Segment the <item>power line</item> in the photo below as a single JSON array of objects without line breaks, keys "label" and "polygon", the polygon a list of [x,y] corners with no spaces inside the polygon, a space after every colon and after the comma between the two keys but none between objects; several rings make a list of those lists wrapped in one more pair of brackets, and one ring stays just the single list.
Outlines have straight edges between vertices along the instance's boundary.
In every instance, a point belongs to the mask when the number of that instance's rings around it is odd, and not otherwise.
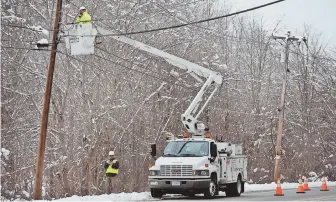
[{"label": "power line", "polygon": [[[250,39],[250,38],[236,36],[225,34],[227,33],[218,33],[218,31],[198,25],[192,24],[190,24],[194,26],[211,32],[208,34],[211,34],[216,37],[227,40],[229,39],[227,38],[231,38],[230,41],[241,42],[243,39],[245,43],[261,43],[269,45],[267,44],[269,43]],[[174,8],[175,8],[191,4],[193,4],[204,1],[205,0],[197,0],[199,1],[194,1],[189,3],[179,4],[178,5],[173,7]],[[110,20],[112,19],[98,19],[96,20],[92,20],[90,21],[95,21],[103,24],[107,26],[111,29],[111,27],[101,21]],[[162,9],[158,11],[170,12],[166,9],[170,9],[169,8],[165,8],[157,3],[155,4]],[[184,22],[189,25],[189,23],[191,23],[190,22],[179,17],[174,16],[178,19],[183,22]],[[77,5],[76,5],[72,2],[69,3],[73,5],[73,6],[78,7]],[[105,36],[113,36],[111,35],[102,35]],[[123,35],[121,34],[114,34],[117,35]],[[116,31],[120,32],[117,30],[116,30]]]},{"label": "power line", "polygon": [[33,41],[29,40],[30,41],[26,40],[21,40],[17,41],[17,39],[11,39],[13,40],[7,39],[1,39],[1,41],[15,42],[22,42],[33,43],[37,41]]},{"label": "power line", "polygon": [[[11,24],[2,24],[2,26],[12,27],[17,28],[28,29],[32,31],[41,32],[43,31],[41,30],[37,30],[32,28],[28,26],[15,25]],[[49,32],[50,31],[54,31],[52,30],[45,29],[41,27],[42,29],[48,31]]]},{"label": "power line", "polygon": [[53,51],[46,49],[36,49],[32,48],[20,47],[15,47],[5,46],[1,46],[1,48],[16,49],[28,50],[43,51],[48,51],[53,52]]},{"label": "power line", "polygon": [[[241,37],[237,36],[230,35],[225,33],[219,33],[218,31],[211,28],[205,27],[198,25],[193,24],[194,27],[200,28],[207,31],[210,31],[209,34],[222,39],[228,40],[228,38],[231,38],[230,41],[239,42],[241,42],[243,39],[245,43],[255,43],[269,45],[269,42],[263,42],[251,39]],[[170,18],[176,18],[180,21],[184,22],[185,23],[190,23],[190,22],[182,18],[171,14],[168,9],[164,8],[164,7],[157,3],[156,4],[156,5],[166,11],[166,13],[170,15]],[[275,32],[277,25],[274,30]],[[224,36],[221,36],[222,35]]]},{"label": "power line", "polygon": [[232,13],[226,15],[220,16],[215,17],[197,21],[172,26],[166,27],[140,31],[124,33],[114,34],[101,35],[104,36],[114,36],[131,35],[145,33],[159,31],[170,29],[178,28],[190,25],[197,24],[205,22],[207,22],[215,20],[232,16],[255,10],[258,9],[269,6],[273,4],[279,3],[286,0],[279,0],[272,2],[258,6],[247,9],[240,11]]}]

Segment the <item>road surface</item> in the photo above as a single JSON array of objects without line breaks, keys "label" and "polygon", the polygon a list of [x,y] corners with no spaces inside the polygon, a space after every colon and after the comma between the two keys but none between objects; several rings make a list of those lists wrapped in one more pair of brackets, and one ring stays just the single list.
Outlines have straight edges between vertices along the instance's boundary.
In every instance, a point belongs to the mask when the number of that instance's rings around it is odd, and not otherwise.
[{"label": "road surface", "polygon": [[275,191],[266,191],[252,192],[244,193],[239,197],[225,197],[225,193],[221,192],[219,197],[218,195],[215,199],[210,200],[208,199],[204,199],[202,195],[198,195],[192,198],[177,196],[165,196],[161,199],[166,202],[171,201],[175,201],[175,202],[183,200],[183,201],[198,200],[203,201],[201,200],[208,201],[336,201],[336,187],[328,187],[330,191],[320,191],[320,188],[313,188],[305,193],[297,194],[295,189],[289,189],[283,190],[284,196],[274,196]]}]

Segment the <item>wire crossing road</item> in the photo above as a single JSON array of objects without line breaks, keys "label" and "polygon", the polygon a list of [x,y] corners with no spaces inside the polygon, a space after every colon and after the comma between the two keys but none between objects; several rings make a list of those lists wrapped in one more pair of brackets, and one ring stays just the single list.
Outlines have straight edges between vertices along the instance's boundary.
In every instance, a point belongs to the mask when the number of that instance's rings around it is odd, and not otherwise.
[{"label": "wire crossing road", "polygon": [[165,197],[162,199],[166,202],[171,201],[336,201],[336,187],[328,187],[330,191],[320,191],[320,188],[313,188],[305,193],[301,194],[297,194],[295,189],[287,189],[283,190],[284,196],[274,196],[275,191],[268,191],[252,192],[244,193],[239,197],[225,197],[225,193],[221,192],[219,197],[218,195],[215,199],[204,199],[202,195],[198,195],[192,198],[176,196],[177,197]]}]

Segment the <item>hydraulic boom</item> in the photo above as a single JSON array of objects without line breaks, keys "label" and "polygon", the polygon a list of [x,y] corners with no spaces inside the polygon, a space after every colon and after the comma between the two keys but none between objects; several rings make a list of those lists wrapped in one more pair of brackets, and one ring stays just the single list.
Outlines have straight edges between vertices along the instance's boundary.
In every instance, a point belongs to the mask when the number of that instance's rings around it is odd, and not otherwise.
[{"label": "hydraulic boom", "polygon": [[[130,45],[134,47],[162,58],[172,65],[186,71],[194,77],[197,81],[202,82],[204,81],[200,77],[207,79],[198,93],[185,112],[181,115],[181,119],[187,131],[193,135],[199,136],[203,136],[205,132],[204,124],[197,120],[200,115],[214,94],[222,84],[223,79],[221,74],[217,72],[210,70],[199,65],[178,57],[142,43],[132,39],[122,36],[109,36],[116,40]],[[116,33],[114,33],[108,30],[98,27],[96,27],[98,33],[102,35],[112,35]],[[200,105],[203,100],[204,95],[207,90],[212,90],[212,92],[206,99],[203,105],[199,110]],[[213,85],[213,89],[211,89]]]}]

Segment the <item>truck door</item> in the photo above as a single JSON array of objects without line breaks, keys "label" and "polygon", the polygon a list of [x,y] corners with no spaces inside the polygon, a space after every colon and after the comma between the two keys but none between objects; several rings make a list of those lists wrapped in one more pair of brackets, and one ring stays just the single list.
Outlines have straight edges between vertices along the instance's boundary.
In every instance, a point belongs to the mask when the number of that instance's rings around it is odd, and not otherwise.
[{"label": "truck door", "polygon": [[[210,145],[210,150],[211,158],[214,159],[210,161],[212,165],[213,164],[215,166],[216,166],[217,173],[221,172],[220,171],[220,162],[219,158],[220,158],[218,154],[217,147],[217,145],[213,142],[211,142]],[[220,177],[219,175],[218,177]]]}]

